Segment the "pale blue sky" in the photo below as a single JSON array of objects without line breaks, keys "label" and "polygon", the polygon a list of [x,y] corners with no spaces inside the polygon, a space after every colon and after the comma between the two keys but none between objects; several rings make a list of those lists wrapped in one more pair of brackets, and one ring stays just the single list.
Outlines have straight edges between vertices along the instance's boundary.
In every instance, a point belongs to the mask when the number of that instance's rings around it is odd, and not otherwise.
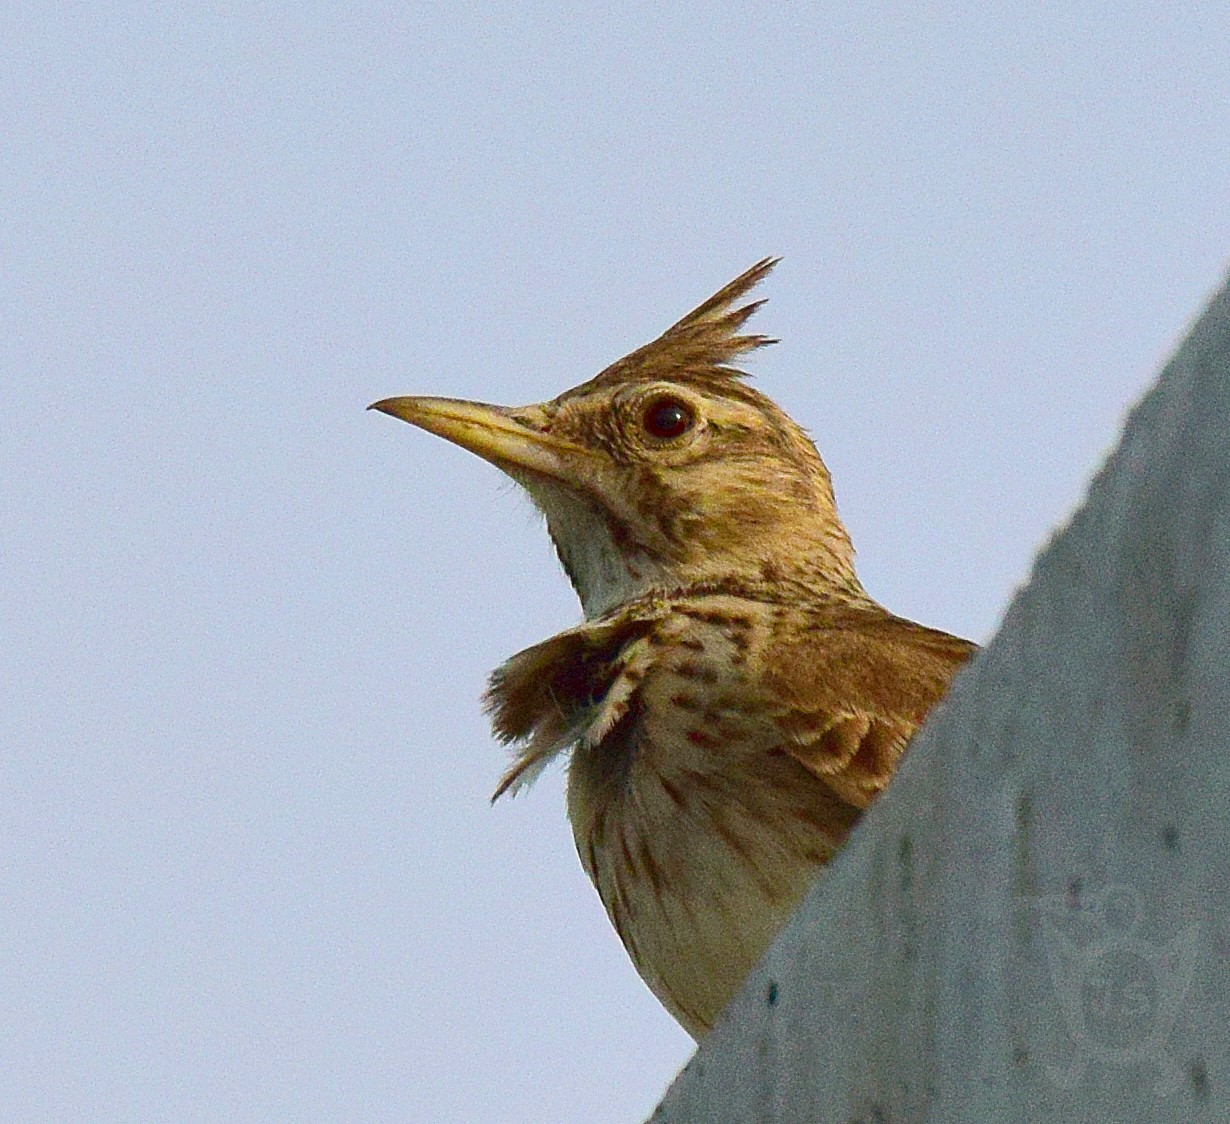
[{"label": "pale blue sky", "polygon": [[513,403],[549,398],[650,337],[761,255],[783,254],[755,327],[784,341],[752,361],[758,384],[809,427],[828,462],[869,589],[900,614],[986,640],[1044,538],[1074,508],[1123,416],[1230,262],[1230,16],[1225,5],[633,5],[31,4],[10,0],[0,12],[0,522],[0,824],[0,1118],[16,1120],[210,1120],[639,1121],[691,1049],[635,975],[575,860],[556,771],[525,799],[487,806],[504,761],[478,709],[486,672],[515,650],[575,621],[579,611],[528,503],[479,460],[363,407],[376,398],[419,391]]}]

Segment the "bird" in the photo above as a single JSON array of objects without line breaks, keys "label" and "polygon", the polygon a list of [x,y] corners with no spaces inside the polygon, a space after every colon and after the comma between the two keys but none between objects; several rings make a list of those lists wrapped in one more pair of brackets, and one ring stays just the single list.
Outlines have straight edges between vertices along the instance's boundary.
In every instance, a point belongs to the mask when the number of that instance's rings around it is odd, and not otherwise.
[{"label": "bird", "polygon": [[493,672],[484,700],[497,739],[514,747],[512,761],[491,799],[523,790],[556,758],[567,759],[566,806],[580,860],[639,975],[670,1013],[698,1041],[709,1031],[797,905],[895,772],[912,737],[977,647],[971,642],[893,615],[870,596],[856,576],[852,542],[838,514],[829,472],[809,435],[736,367],[740,357],[777,341],[742,329],[764,300],[743,300],[780,260],[765,257],[654,339],[551,401],[516,408],[424,395],[388,398],[370,406],[445,439],[492,463],[523,488],[538,509],[583,612],[583,622],[518,653]]}]

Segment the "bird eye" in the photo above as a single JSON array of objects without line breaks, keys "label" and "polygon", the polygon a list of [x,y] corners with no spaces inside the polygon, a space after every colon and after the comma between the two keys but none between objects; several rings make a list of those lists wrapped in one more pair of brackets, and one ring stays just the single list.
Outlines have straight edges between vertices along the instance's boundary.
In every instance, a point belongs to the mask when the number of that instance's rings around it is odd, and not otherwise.
[{"label": "bird eye", "polygon": [[691,429],[695,421],[694,413],[686,404],[675,398],[669,397],[660,397],[651,401],[646,408],[643,417],[643,426],[649,434],[660,439],[670,439],[679,437]]}]

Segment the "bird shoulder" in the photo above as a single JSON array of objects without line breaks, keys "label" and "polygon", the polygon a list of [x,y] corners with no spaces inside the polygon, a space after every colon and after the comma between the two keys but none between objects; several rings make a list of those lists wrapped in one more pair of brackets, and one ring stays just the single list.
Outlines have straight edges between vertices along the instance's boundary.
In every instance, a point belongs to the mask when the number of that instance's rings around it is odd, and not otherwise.
[{"label": "bird shoulder", "polygon": [[898,618],[875,606],[849,607],[809,613],[777,629],[763,656],[761,684],[766,693],[774,725],[781,736],[781,748],[856,808],[865,808],[891,778],[910,739],[947,690],[953,675],[977,649],[971,642]]}]

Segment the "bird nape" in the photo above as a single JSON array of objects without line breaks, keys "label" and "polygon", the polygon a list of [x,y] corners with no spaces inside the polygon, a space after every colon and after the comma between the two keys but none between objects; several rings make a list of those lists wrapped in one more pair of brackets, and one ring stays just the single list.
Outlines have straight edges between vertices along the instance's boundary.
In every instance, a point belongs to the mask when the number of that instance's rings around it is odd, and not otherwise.
[{"label": "bird nape", "polygon": [[511,657],[492,677],[486,700],[496,736],[517,748],[495,797],[523,788],[557,755],[569,754],[567,805],[578,854],[635,966],[658,998],[695,1038],[707,1032],[815,878],[893,774],[908,743],[975,645],[892,615],[866,594],[855,573],[851,541],[838,515],[828,470],[805,432],[731,364],[773,340],[740,331],[761,302],[739,302],[777,263],[765,258],[652,341],[549,402],[513,408],[434,397],[391,397],[372,407],[432,432],[488,460],[521,484],[545,517],[548,532],[584,610],[585,622]]}]

